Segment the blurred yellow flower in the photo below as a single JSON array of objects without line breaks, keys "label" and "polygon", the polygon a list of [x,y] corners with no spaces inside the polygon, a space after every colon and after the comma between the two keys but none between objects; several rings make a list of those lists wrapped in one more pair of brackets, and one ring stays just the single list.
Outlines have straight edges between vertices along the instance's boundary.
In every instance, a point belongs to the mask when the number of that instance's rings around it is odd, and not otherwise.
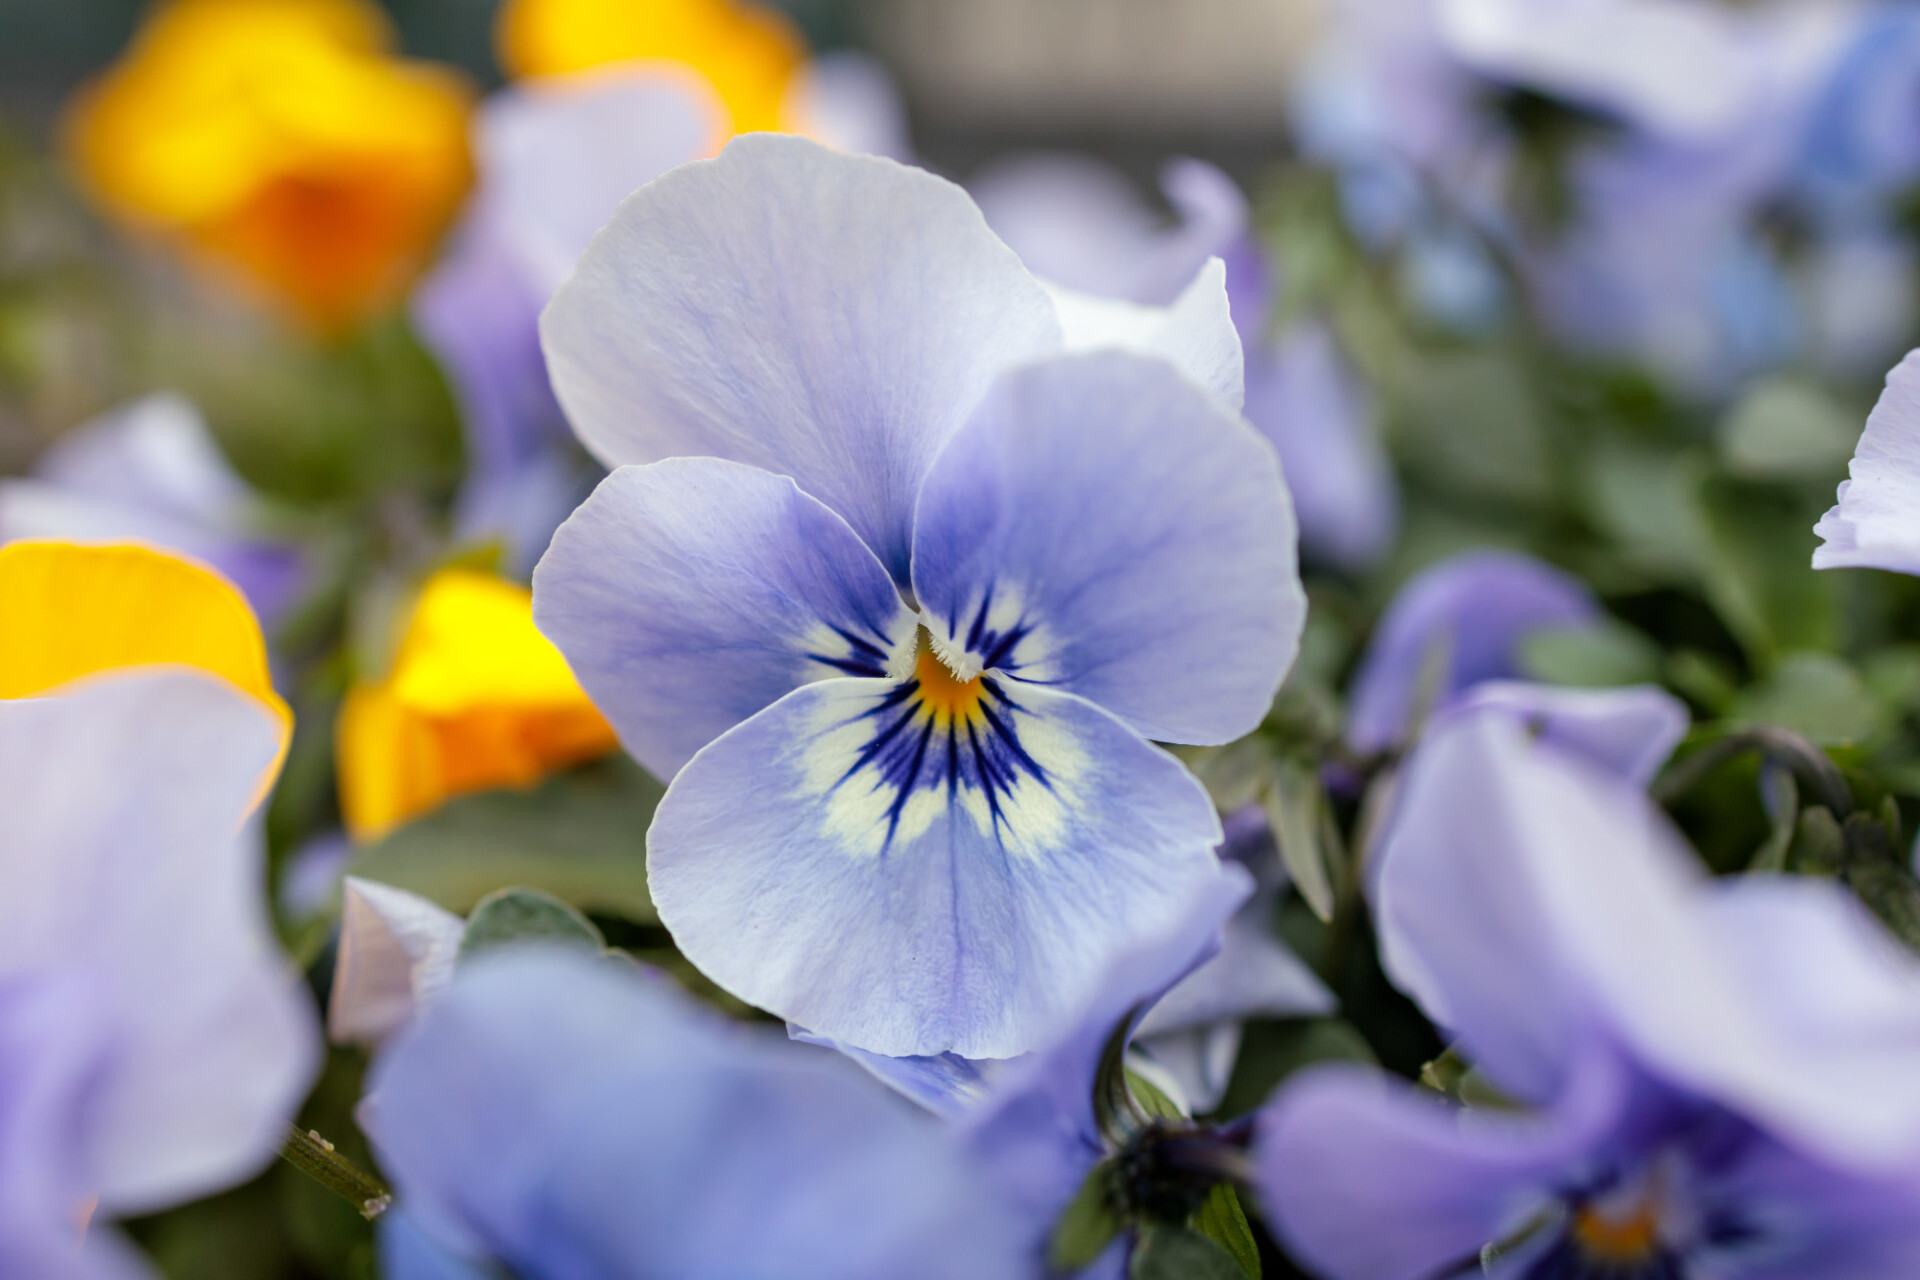
[{"label": "blurred yellow flower", "polygon": [[504,579],[464,568],[437,572],[422,589],[401,638],[391,671],[383,681],[359,684],[349,693],[336,728],[336,750],[342,810],[349,831],[360,841],[369,840],[461,793],[532,783],[555,770],[605,754],[619,745],[611,728],[581,690],[563,656],[534,626],[530,591]]},{"label": "blurred yellow flower", "polygon": [[[114,671],[150,666],[188,666],[223,679],[267,705],[282,725],[282,757],[291,735],[292,713],[272,687],[266,644],[257,619],[238,588],[213,570],[183,557],[133,543],[92,544],[23,539],[0,548],[0,700],[49,695],[74,682]],[[278,771],[278,762],[263,780],[262,796]]]},{"label": "blurred yellow flower", "polygon": [[380,10],[359,0],[173,0],[156,9],[120,62],[76,96],[66,119],[66,148],[84,184],[108,211],[132,226],[183,242],[206,261],[248,279],[321,329],[339,329],[396,300],[455,213],[471,178],[466,124],[473,93],[452,71],[389,56],[393,36]]},{"label": "blurred yellow flower", "polygon": [[721,0],[507,0],[500,12],[496,36],[500,61],[510,74],[520,77],[564,75],[615,62],[640,59],[670,61],[688,66],[710,82],[731,113],[733,133],[783,129],[782,102],[790,82],[806,56],[805,42],[789,19],[775,10]]}]

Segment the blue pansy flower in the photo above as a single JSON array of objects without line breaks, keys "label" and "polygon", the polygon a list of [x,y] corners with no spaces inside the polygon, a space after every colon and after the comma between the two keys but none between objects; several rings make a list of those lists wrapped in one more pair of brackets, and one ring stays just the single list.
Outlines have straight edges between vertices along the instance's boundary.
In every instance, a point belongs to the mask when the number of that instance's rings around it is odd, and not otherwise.
[{"label": "blue pansy flower", "polygon": [[1264,1112],[1257,1152],[1268,1215],[1300,1260],[1333,1280],[1415,1280],[1484,1274],[1530,1280],[1880,1278],[1914,1275],[1920,1256],[1920,969],[1840,887],[1806,879],[1713,880],[1643,792],[1646,774],[1685,729],[1685,711],[1654,689],[1571,695],[1511,687],[1443,715],[1413,756],[1372,890],[1388,971],[1517,1109],[1462,1108],[1359,1067],[1317,1067],[1290,1082]]},{"label": "blue pansy flower", "polygon": [[[1150,323],[1075,331],[959,188],[914,169],[771,135],[737,138],[718,159],[679,168],[628,199],[547,310],[542,328],[557,393],[584,441],[617,469],[560,531],[535,576],[535,614],[636,758],[672,783],[649,833],[649,883],[663,920],[689,959],[732,993],[838,1042],[882,1054],[1008,1058],[1036,1045],[1058,1012],[1085,997],[1115,950],[1164,925],[1219,874],[1217,816],[1197,781],[1149,741],[1226,742],[1257,726],[1294,654],[1303,614],[1288,496],[1272,449],[1222,402],[1238,398],[1239,350],[1217,268]],[[1173,360],[1115,350],[1064,354],[1075,341],[1170,350]]]},{"label": "blue pansy flower", "polygon": [[789,1043],[768,1029],[736,1025],[695,1004],[658,974],[583,953],[517,946],[470,962],[375,1063],[362,1115],[396,1191],[396,1213],[382,1231],[383,1261],[392,1280],[485,1277],[497,1261],[523,1280],[618,1276],[680,1280],[889,1280],[908,1275],[957,1280],[1023,1275],[1023,1221],[970,1161],[952,1133],[827,1052]]}]

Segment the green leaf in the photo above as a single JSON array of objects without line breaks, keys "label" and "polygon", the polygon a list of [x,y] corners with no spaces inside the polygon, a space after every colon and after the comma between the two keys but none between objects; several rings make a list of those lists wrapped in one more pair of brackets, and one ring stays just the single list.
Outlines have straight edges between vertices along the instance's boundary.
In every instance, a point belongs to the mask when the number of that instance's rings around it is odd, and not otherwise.
[{"label": "green leaf", "polygon": [[1836,480],[1844,474],[1861,431],[1859,417],[1819,388],[1787,374],[1756,381],[1720,423],[1719,444],[1723,459],[1734,474],[1756,479],[1789,480]]},{"label": "green leaf", "polygon": [[1815,540],[1811,527],[1819,512],[1775,489],[1711,477],[1701,485],[1701,501],[1710,533],[1700,584],[1710,603],[1760,668],[1782,650],[1833,650],[1841,636],[1840,575],[1809,572]]},{"label": "green leaf", "polygon": [[657,920],[646,885],[644,837],[663,787],[623,755],[555,776],[534,789],[499,791],[456,798],[430,814],[399,829],[355,858],[349,873],[414,892],[463,914],[488,894],[513,885],[539,889],[582,908],[647,923]]},{"label": "green leaf", "polygon": [[1296,891],[1322,921],[1331,920],[1335,905],[1334,879],[1321,840],[1321,811],[1326,799],[1317,771],[1305,763],[1287,760],[1276,763],[1270,785],[1263,795],[1261,803]]},{"label": "green leaf", "polygon": [[1175,1120],[1186,1118],[1186,1113],[1164,1092],[1143,1075],[1128,1067],[1125,1071],[1126,1082],[1135,1100],[1150,1117]]},{"label": "green leaf", "polygon": [[1095,1166],[1055,1225],[1049,1246],[1048,1261],[1051,1270],[1065,1274],[1078,1271],[1092,1264],[1107,1248],[1125,1225],[1115,1209],[1113,1189],[1114,1165],[1109,1159]]},{"label": "green leaf", "polygon": [[1227,1092],[1215,1114],[1229,1116],[1241,1115],[1259,1108],[1281,1081],[1302,1068],[1320,1061],[1348,1061],[1377,1066],[1377,1059],[1362,1033],[1341,1017],[1250,1021],[1245,1028],[1242,1047]]},{"label": "green leaf", "polygon": [[1823,653],[1795,653],[1784,656],[1766,680],[1735,698],[1728,718],[1753,724],[1777,725],[1801,734],[1821,747],[1862,742],[1877,736],[1890,721],[1887,706],[1872,694],[1852,667],[1839,658]]},{"label": "green leaf", "polygon": [[605,950],[605,939],[587,918],[571,906],[546,893],[526,888],[509,888],[486,897],[469,917],[457,954],[461,963],[484,951],[506,944],[536,940],[584,946],[598,952]]},{"label": "green leaf", "polygon": [[1661,658],[1659,647],[1638,630],[1608,618],[1597,625],[1577,628],[1536,630],[1524,637],[1517,652],[1522,672],[1533,680],[1570,687],[1602,688],[1656,682],[1659,678]]},{"label": "green leaf", "polygon": [[1221,1245],[1234,1260],[1247,1280],[1261,1280],[1262,1273],[1258,1247],[1236,1190],[1230,1182],[1220,1182],[1215,1185],[1189,1220],[1188,1227]]},{"label": "green leaf", "polygon": [[1179,1226],[1155,1224],[1143,1229],[1133,1250],[1128,1273],[1130,1280],[1243,1280],[1244,1274],[1240,1265],[1227,1249],[1206,1236]]}]

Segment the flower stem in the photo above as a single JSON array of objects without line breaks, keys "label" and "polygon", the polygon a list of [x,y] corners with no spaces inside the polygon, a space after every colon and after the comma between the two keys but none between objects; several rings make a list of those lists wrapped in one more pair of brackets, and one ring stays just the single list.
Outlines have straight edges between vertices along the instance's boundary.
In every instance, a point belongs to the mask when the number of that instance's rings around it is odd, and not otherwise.
[{"label": "flower stem", "polygon": [[281,1151],[282,1158],[348,1201],[369,1221],[377,1218],[391,1205],[391,1194],[381,1182],[340,1155],[332,1144],[313,1131],[289,1125],[287,1140]]}]

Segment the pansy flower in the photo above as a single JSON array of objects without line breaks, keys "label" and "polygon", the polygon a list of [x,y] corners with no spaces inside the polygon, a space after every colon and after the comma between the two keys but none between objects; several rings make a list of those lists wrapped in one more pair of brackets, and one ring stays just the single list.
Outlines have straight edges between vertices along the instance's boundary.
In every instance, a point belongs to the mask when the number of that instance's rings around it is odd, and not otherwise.
[{"label": "pansy flower", "polygon": [[1482,1084],[1470,1097],[1504,1096],[1509,1106],[1460,1106],[1354,1066],[1316,1067],[1290,1081],[1263,1114],[1257,1152],[1269,1218],[1301,1261],[1333,1280],[1416,1280],[1485,1274],[1522,1280],[1703,1277],[1823,1280],[1911,1275],[1920,1264],[1920,968],[1845,891],[1830,882],[1783,878],[1712,879],[1644,792],[1645,779],[1686,728],[1685,711],[1657,689],[1562,694],[1509,686],[1441,716],[1412,758],[1385,843],[1373,895],[1388,973],[1451,1035]]},{"label": "pansy flower", "polygon": [[1237,348],[1217,271],[1188,290],[1196,302],[1102,339],[1176,351],[1186,365],[1116,350],[1073,355],[1054,303],[952,184],[886,160],[840,155],[797,138],[753,135],[642,188],[601,232],[542,320],[557,395],[582,439],[616,470],[559,532],[535,576],[536,616],[638,760],[672,783],[649,834],[649,883],[663,919],[688,957],[729,991],[831,1039],[881,1054],[1008,1057],[1034,1046],[1052,1014],[1086,996],[1109,953],[1175,916],[1184,898],[1218,876],[1219,820],[1196,781],[1149,741],[1227,742],[1257,725],[1292,657],[1303,612],[1285,484],[1271,449],[1198,380],[1238,372]]},{"label": "pansy flower", "polygon": [[448,568],[436,573],[419,589],[384,675],[359,681],[349,692],[336,723],[335,744],[341,806],[348,830],[357,841],[369,842],[456,795],[495,788],[529,785],[558,770],[605,754],[616,746],[612,731],[576,683],[565,661],[533,625],[531,596],[525,586],[472,569]]},{"label": "pansy flower", "polygon": [[20,542],[0,550],[0,1063],[0,1275],[118,1280],[149,1274],[104,1222],[187,1202],[245,1179],[271,1159],[318,1063],[315,1019],[297,977],[279,953],[262,907],[260,846],[247,827],[284,750],[289,720],[267,682],[265,642],[237,590],[204,568],[139,547]]}]

